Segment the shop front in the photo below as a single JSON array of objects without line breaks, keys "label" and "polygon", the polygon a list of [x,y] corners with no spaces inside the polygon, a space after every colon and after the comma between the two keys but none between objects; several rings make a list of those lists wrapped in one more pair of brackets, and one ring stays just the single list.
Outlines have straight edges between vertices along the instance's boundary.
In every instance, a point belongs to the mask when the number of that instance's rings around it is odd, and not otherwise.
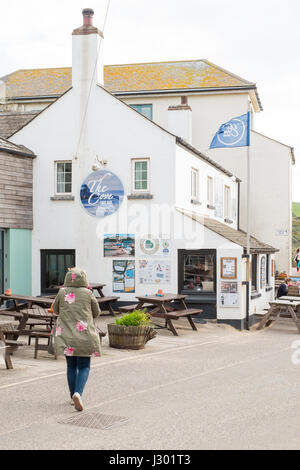
[{"label": "shop front", "polygon": [[217,318],[216,300],[217,296],[217,250],[213,249],[207,250],[201,249],[199,250],[178,250],[178,293],[187,295],[186,301],[190,304],[196,304],[202,307],[205,305],[205,314],[206,318]]}]

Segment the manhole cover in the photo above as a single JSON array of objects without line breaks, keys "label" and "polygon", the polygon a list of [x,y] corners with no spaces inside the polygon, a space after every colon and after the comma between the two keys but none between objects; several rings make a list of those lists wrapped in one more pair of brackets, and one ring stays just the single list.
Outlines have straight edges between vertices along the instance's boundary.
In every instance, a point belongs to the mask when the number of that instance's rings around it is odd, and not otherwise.
[{"label": "manhole cover", "polygon": [[75,416],[59,421],[60,424],[65,424],[82,427],[98,429],[110,429],[114,427],[119,426],[128,422],[128,418],[117,416],[107,415],[95,412],[90,412],[86,413],[81,413]]}]

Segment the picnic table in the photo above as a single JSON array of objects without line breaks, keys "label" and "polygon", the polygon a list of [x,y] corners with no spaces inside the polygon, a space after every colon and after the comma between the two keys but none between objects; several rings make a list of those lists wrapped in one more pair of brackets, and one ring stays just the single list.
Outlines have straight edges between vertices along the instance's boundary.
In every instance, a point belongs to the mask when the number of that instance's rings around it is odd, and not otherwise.
[{"label": "picnic table", "polygon": [[116,313],[113,309],[111,304],[119,299],[119,297],[115,296],[105,296],[103,292],[103,288],[107,285],[106,284],[98,283],[91,283],[89,284],[92,289],[97,291],[100,297],[96,297],[98,303],[100,308],[101,312],[107,308],[111,314],[115,316],[117,314]]},{"label": "picnic table", "polygon": [[[106,309],[113,315],[114,315],[115,317],[116,313],[113,309],[111,304],[119,299],[119,297],[115,296],[105,296],[103,292],[103,288],[107,285],[106,284],[100,283],[90,283],[89,285],[91,289],[97,291],[99,295],[100,296],[95,298],[97,299],[101,312]],[[54,294],[53,296],[49,296],[48,299],[52,297],[52,303],[55,296]],[[54,286],[58,288],[56,289],[58,290],[63,287],[61,286]]]},{"label": "picnic table", "polygon": [[288,318],[293,320],[298,330],[300,335],[300,320],[299,316],[300,310],[300,299],[294,300],[289,300],[280,298],[280,300],[271,301],[269,302],[270,306],[268,312],[264,315],[262,319],[258,325],[257,330],[260,330],[269,325],[276,322],[280,317],[284,318]]},{"label": "picnic table", "polygon": [[[9,332],[9,335],[12,339],[17,340],[19,336],[29,336],[35,332],[47,331],[51,331],[53,327],[55,321],[58,316],[53,313],[49,312],[48,309],[42,308],[38,308],[31,308],[23,309],[19,312],[9,311],[11,312],[3,312],[2,313],[0,309],[0,315],[6,315],[8,314],[18,319],[19,320],[14,323],[18,326]],[[39,328],[42,326],[46,326],[47,328],[42,330]],[[32,323],[29,323],[29,319],[36,320]],[[29,325],[31,329],[25,329]],[[37,326],[38,326],[38,329],[31,328]]]},{"label": "picnic table", "polygon": [[47,297],[37,297],[14,294],[10,295],[2,294],[0,296],[0,308],[4,301],[13,301],[14,305],[14,307],[10,309],[6,309],[6,311],[13,310],[17,312],[19,312],[23,307],[31,308],[33,305],[48,306],[50,307],[53,302],[53,298]]},{"label": "picnic table", "polygon": [[[135,308],[140,309],[146,304],[150,304],[155,307],[148,311],[151,317],[161,318],[165,319],[165,326],[155,325],[160,328],[167,328],[171,330],[174,336],[178,336],[178,332],[172,322],[172,320],[177,320],[183,317],[187,318],[190,325],[193,330],[197,331],[197,328],[192,318],[192,315],[198,315],[203,311],[199,309],[188,309],[185,302],[186,295],[166,293],[162,296],[153,295],[151,296],[136,296],[139,301]],[[181,309],[174,308],[176,303],[180,305]]]},{"label": "picnic table", "polygon": [[14,327],[18,326],[18,322],[13,320],[0,320],[0,353],[3,353],[6,367],[8,369],[13,369],[13,365],[11,359],[10,354],[14,351],[20,346],[26,345],[25,343],[19,342],[15,340],[10,340],[5,337],[6,331],[13,331]]}]

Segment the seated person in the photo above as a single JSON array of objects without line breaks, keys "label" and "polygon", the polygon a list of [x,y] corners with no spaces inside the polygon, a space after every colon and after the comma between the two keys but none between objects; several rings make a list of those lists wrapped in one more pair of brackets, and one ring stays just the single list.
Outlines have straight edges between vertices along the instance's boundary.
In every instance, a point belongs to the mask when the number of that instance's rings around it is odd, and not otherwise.
[{"label": "seated person", "polygon": [[277,298],[280,299],[280,297],[288,295],[288,286],[291,280],[292,279],[287,279],[279,286],[277,294]]}]

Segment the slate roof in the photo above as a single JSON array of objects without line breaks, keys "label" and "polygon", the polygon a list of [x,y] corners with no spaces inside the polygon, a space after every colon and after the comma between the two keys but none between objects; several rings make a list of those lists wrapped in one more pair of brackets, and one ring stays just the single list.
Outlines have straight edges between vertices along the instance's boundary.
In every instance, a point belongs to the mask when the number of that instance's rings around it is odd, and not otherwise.
[{"label": "slate roof", "polygon": [[17,131],[24,126],[35,117],[37,113],[9,113],[4,113],[0,112],[0,136],[6,139],[8,138]]},{"label": "slate roof", "polygon": [[0,151],[4,151],[10,153],[11,153],[22,156],[35,157],[35,154],[30,150],[24,146],[15,144],[5,139],[1,138],[0,139]]},{"label": "slate roof", "polygon": [[[112,65],[104,65],[104,85],[111,93],[125,94],[130,92],[180,90],[196,90],[234,88],[253,89],[260,106],[255,83],[243,79],[206,60],[194,60],[192,61],[182,61]],[[56,68],[21,70],[16,71],[0,79],[6,83],[6,96],[12,98],[39,97],[46,96],[57,97],[70,88],[72,80],[72,68]]]},{"label": "slate roof", "polygon": [[[235,229],[212,218],[188,211],[184,209],[177,208],[178,212],[179,212],[195,221],[201,223],[202,225],[216,233],[230,241],[242,247],[246,250],[247,246],[247,235],[245,231]],[[250,236],[250,253],[271,253],[278,252],[279,250],[269,245],[262,242],[255,238],[256,237]]]}]

